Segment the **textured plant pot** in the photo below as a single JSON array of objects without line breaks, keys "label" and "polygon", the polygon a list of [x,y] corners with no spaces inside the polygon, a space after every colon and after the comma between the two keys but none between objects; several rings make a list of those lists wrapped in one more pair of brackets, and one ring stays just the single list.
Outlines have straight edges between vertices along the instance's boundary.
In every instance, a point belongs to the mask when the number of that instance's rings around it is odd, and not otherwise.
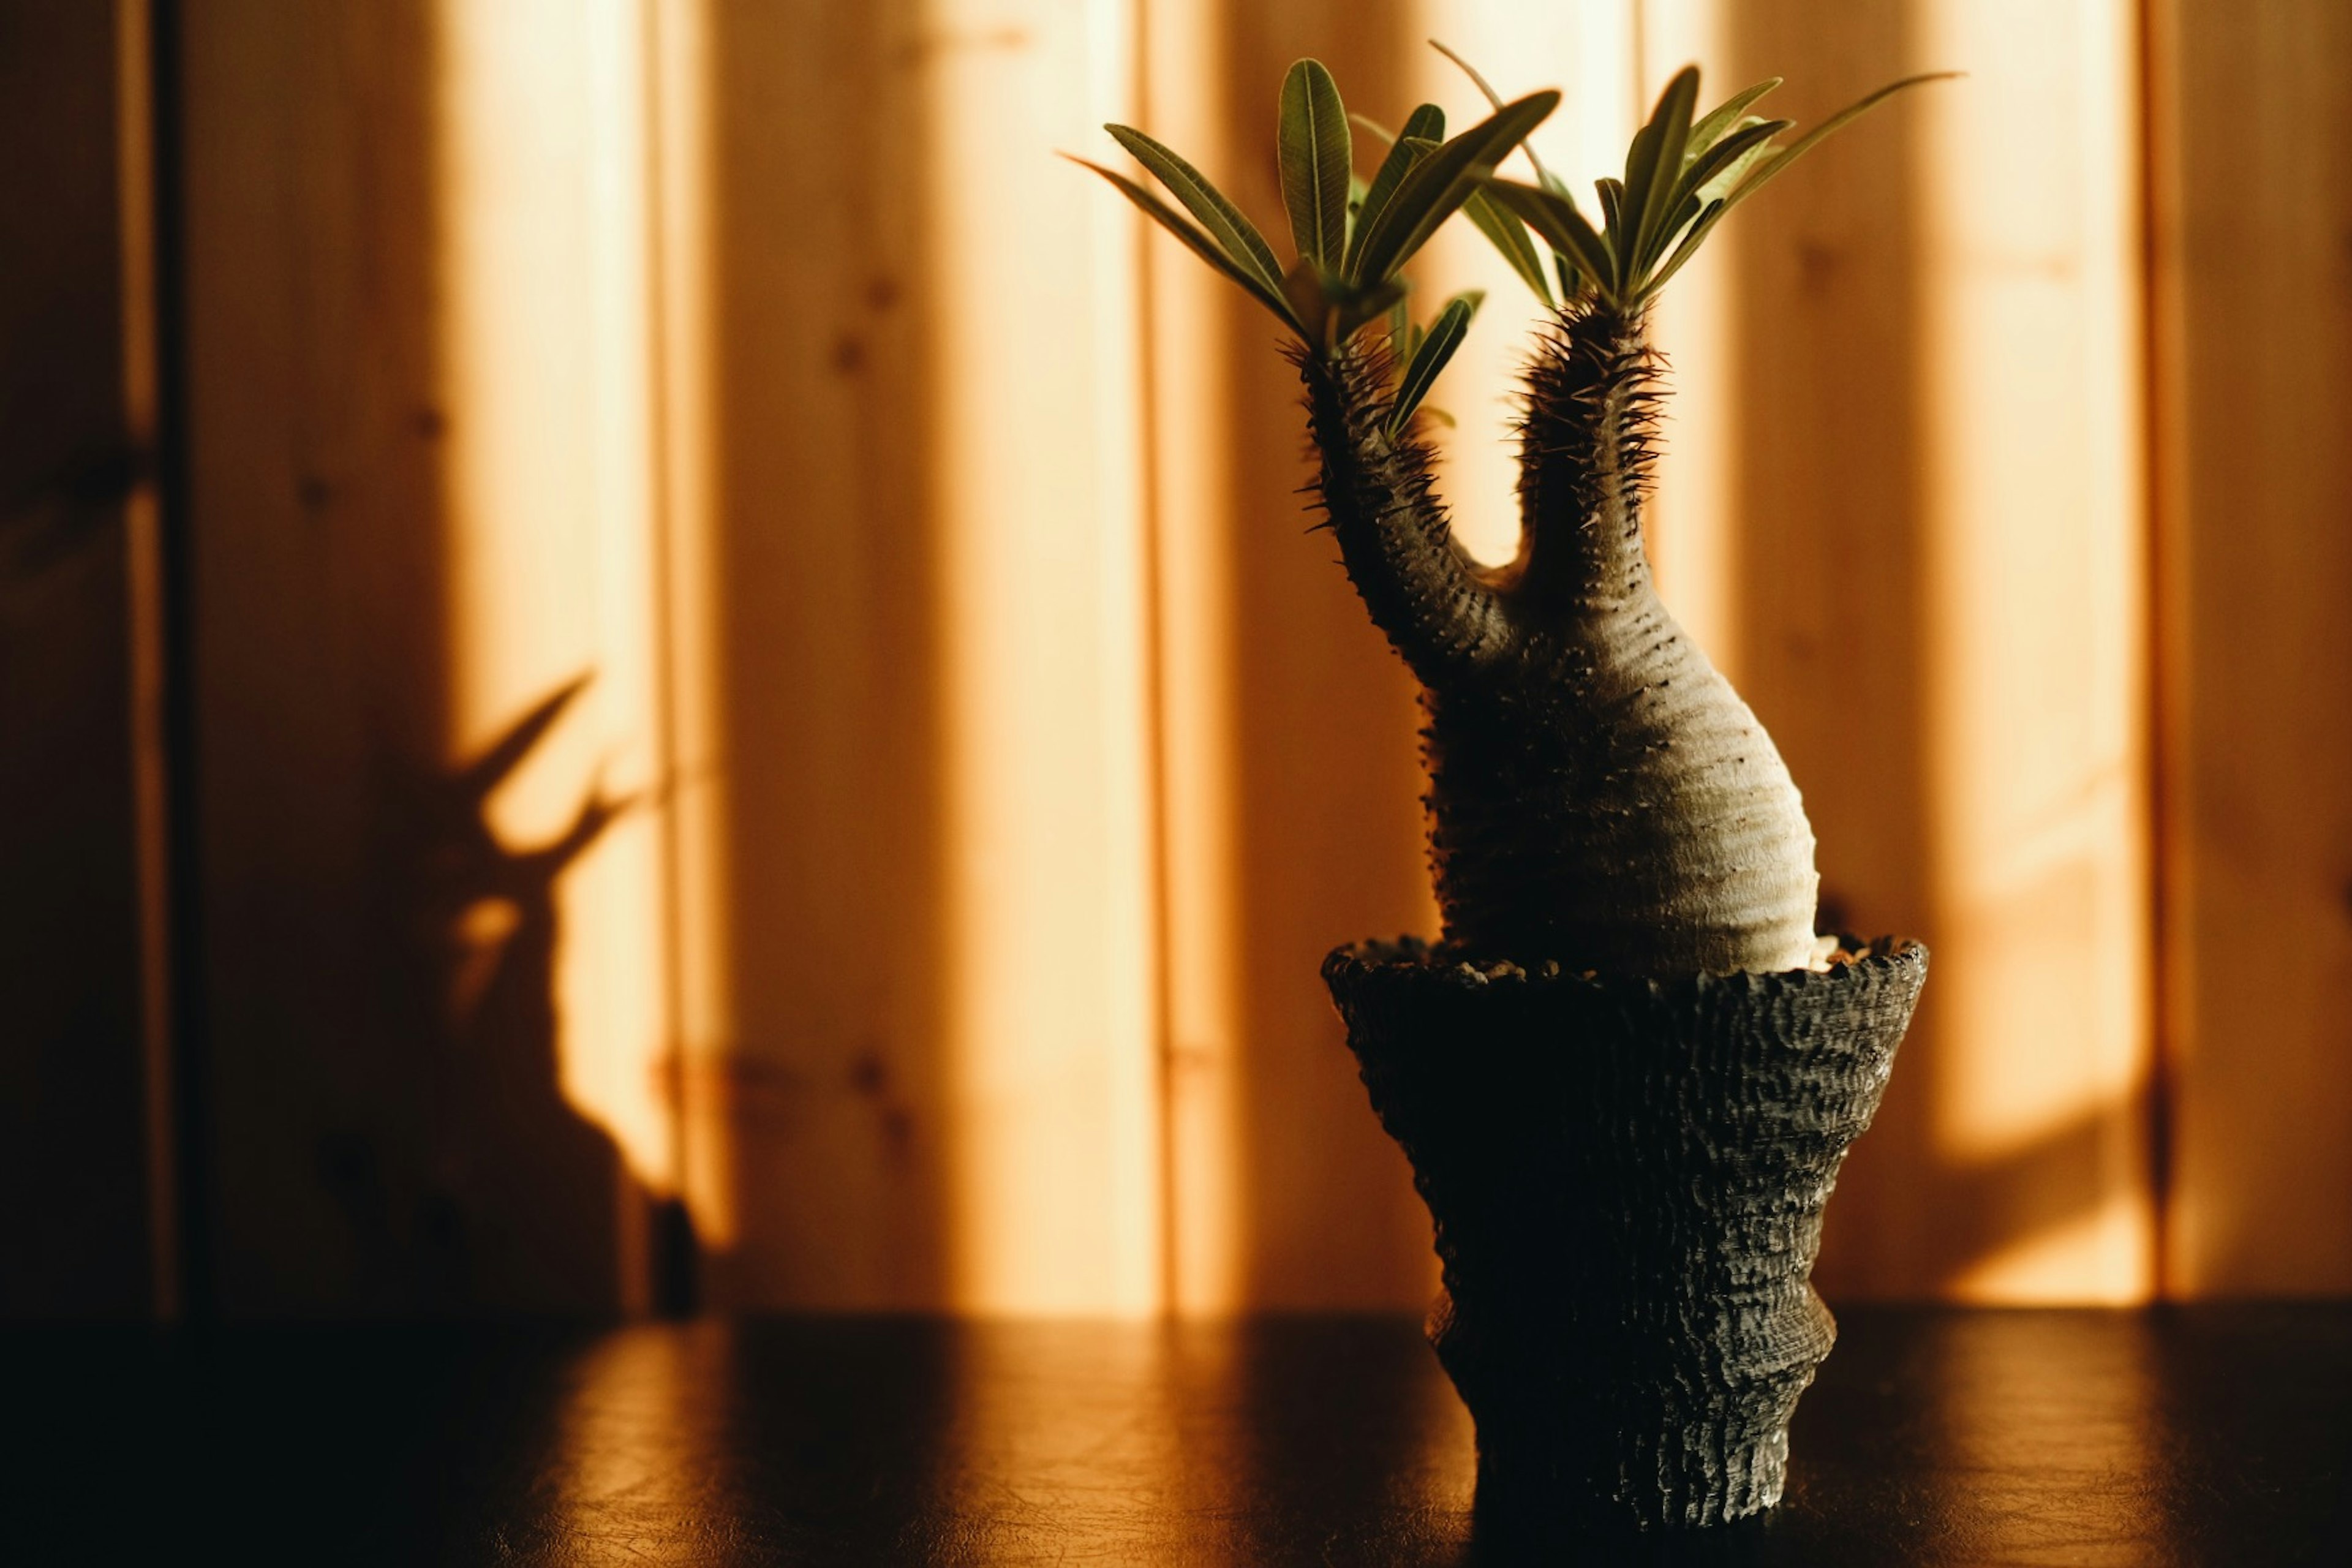
[{"label": "textured plant pot", "polygon": [[1377,1115],[1407,1153],[1433,1220],[1445,1285],[1428,1324],[1433,1345],[1476,1423],[1480,1524],[1709,1526],[1769,1509],[1782,1492],[1792,1409],[1834,1339],[1834,1321],[1809,1283],[1824,1205],[1847,1147],[1872,1120],[1927,973],[1924,946],[1882,940],[1865,959],[1825,971],[1649,982],[1485,972],[1433,962],[1419,944],[1369,944],[1333,952],[1323,968]]}]

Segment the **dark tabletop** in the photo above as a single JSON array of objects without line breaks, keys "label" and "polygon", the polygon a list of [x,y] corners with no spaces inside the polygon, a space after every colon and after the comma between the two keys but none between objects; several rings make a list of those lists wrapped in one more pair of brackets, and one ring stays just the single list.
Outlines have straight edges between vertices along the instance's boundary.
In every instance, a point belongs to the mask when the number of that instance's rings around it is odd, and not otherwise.
[{"label": "dark tabletop", "polygon": [[[0,1561],[30,1564],[188,1560],[404,1563],[1463,1563],[1531,1560],[1525,1549],[1473,1540],[1471,1426],[1409,1321],[1302,1316],[1182,1325],[794,1318],[595,1329],[518,1326],[253,1328],[160,1335],[135,1330],[11,1330],[6,1465],[0,1468]],[[2352,1307],[2279,1305],[2101,1312],[1849,1309],[1840,1343],[1797,1414],[1789,1496],[1769,1519],[1696,1537],[1586,1540],[1544,1561],[1843,1564],[2352,1563]]]}]

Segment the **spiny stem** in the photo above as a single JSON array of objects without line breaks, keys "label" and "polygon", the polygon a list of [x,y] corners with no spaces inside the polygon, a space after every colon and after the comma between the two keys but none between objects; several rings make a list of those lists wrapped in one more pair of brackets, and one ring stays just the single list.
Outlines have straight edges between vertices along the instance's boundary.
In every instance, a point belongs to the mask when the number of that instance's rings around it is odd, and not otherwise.
[{"label": "spiny stem", "polygon": [[1647,342],[1645,313],[1574,305],[1559,317],[1554,334],[1528,369],[1528,414],[1521,422],[1522,594],[1531,611],[1554,617],[1598,613],[1627,602],[1650,582],[1640,514],[1651,484],[1659,360]]},{"label": "spiny stem", "polygon": [[1407,430],[1391,436],[1384,428],[1391,370],[1385,353],[1359,343],[1328,356],[1298,354],[1313,437],[1322,461],[1317,488],[1349,574],[1379,629],[1424,684],[1446,683],[1506,655],[1517,639],[1496,584],[1455,540],[1445,510],[1432,492],[1431,451]]}]

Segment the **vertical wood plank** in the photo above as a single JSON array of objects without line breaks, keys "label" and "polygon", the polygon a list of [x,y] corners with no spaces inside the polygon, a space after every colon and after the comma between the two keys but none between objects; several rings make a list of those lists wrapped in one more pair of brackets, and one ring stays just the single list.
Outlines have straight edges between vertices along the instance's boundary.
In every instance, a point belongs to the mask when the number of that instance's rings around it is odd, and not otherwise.
[{"label": "vertical wood plank", "polygon": [[[1243,1306],[1241,1228],[1247,1197],[1240,1157],[1242,1001],[1234,920],[1243,870],[1236,858],[1240,784],[1232,712],[1238,692],[1232,622],[1234,575],[1244,559],[1234,519],[1250,511],[1235,487],[1224,397],[1237,358],[1265,346],[1244,339],[1229,285],[1170,240],[1145,233],[1141,256],[1147,308],[1145,430],[1153,556],[1163,1121],[1169,1305],[1181,1313],[1216,1313]],[[1227,123],[1229,52],[1224,8],[1145,4],[1139,124],[1220,182],[1243,164],[1252,132]]]},{"label": "vertical wood plank", "polygon": [[675,335],[677,396],[706,382],[705,422],[672,421],[680,482],[702,469],[704,510],[673,515],[681,574],[681,804],[694,812],[681,945],[707,956],[688,1073],[693,1202],[713,1304],[925,1308],[944,1304],[952,1290],[943,931],[943,800],[937,681],[939,596],[930,506],[929,323],[919,271],[935,238],[921,196],[924,103],[899,50],[914,37],[915,8],[714,4],[701,9],[696,81],[681,100],[700,109],[701,166],[683,170],[666,198],[699,208],[698,231],[667,270],[671,289],[704,289],[705,312]]},{"label": "vertical wood plank", "polygon": [[2137,1301],[2152,1289],[2155,1211],[2147,1156],[2151,1020],[2146,655],[2146,517],[2138,11],[2127,0],[2077,0],[2069,5],[1948,4],[1924,9],[1913,58],[1970,73],[1920,102],[1921,404],[1930,438],[1925,456],[1927,713],[1941,1027],[1953,1046],[1934,1069],[1933,1153],[1954,1182],[1950,1205],[1984,1227],[1980,1251],[1942,1259],[1949,1290],[1966,1299]]},{"label": "vertical wood plank", "polygon": [[140,1316],[156,1301],[152,1159],[142,1013],[145,992],[135,771],[135,510],[151,510],[152,408],[141,407],[131,373],[142,354],[143,273],[126,267],[126,247],[144,239],[124,218],[146,193],[126,189],[148,152],[131,139],[143,127],[142,77],[125,75],[125,17],[116,6],[7,1],[0,17],[0,208],[12,216],[0,257],[0,985],[9,1014],[0,1042],[0,1234],[8,1237],[0,1279],[0,1317]]},{"label": "vertical wood plank", "polygon": [[2164,965],[2175,1098],[2171,1290],[2180,1295],[2342,1294],[2352,1283],[2352,1038],[2342,997],[2352,978],[2352,454],[2343,418],[2352,386],[2352,12],[2325,0],[2286,0],[2257,7],[2170,0],[2153,7],[2160,506],[2166,762]]},{"label": "vertical wood plank", "polygon": [[[626,1167],[610,1172],[618,1278],[625,1306],[644,1307],[649,1278],[643,1192],[670,1188],[675,1160],[664,1084],[672,1036],[663,929],[668,895],[658,686],[653,463],[651,216],[647,196],[646,33],[637,0],[550,1],[441,10],[435,184],[445,239],[436,261],[440,356],[450,387],[445,531],[451,672],[449,752],[478,755],[551,694],[584,681],[528,758],[484,803],[492,834],[523,856],[548,856],[546,1003],[553,1011],[551,1074],[562,1101],[619,1145]],[[511,963],[541,912],[539,899],[488,886],[467,918],[483,922],[481,963]]]},{"label": "vertical wood plank", "polygon": [[2135,1300],[2149,1286],[2145,790],[2139,665],[2141,536],[2132,16],[2120,6],[1742,6],[1726,13],[1727,83],[1787,75],[1772,110],[1808,122],[1878,83],[1920,68],[1969,70],[1863,121],[1740,216],[1736,247],[1695,267],[1733,270],[1738,447],[1728,488],[1739,510],[1737,679],[1790,762],[1821,841],[1824,924],[1921,934],[1936,951],[1935,974],[1874,1131],[1856,1148],[1832,1213],[1820,1278],[1832,1294]]},{"label": "vertical wood plank", "polygon": [[1145,743],[1143,572],[1131,226],[1088,177],[1051,155],[1094,145],[1100,120],[1124,117],[1133,62],[1125,5],[720,5],[698,13],[703,161],[668,198],[703,247],[669,268],[674,287],[709,291],[674,345],[706,420],[673,419],[680,481],[703,508],[678,513],[684,788],[693,792],[683,947],[698,952],[690,1079],[695,1207],[712,1241],[714,1299],[734,1304],[1133,1311],[1159,1305],[1159,1213]]},{"label": "vertical wood plank", "polygon": [[1161,1306],[1159,1081],[1150,809],[1137,226],[1095,180],[1051,155],[1055,148],[1094,145],[1103,121],[1133,118],[1134,45],[1129,0],[933,0],[914,70],[932,106],[926,174],[939,260],[924,279],[934,322],[937,500],[944,665],[952,1077],[957,1100],[956,1305],[985,1310],[1140,1313]]},{"label": "vertical wood plank", "polygon": [[453,447],[479,454],[500,412],[446,357],[448,247],[440,11],[417,2],[352,8],[244,0],[185,9],[188,363],[205,933],[222,1305],[244,1312],[612,1308],[624,1300],[615,1142],[562,1095],[557,987],[565,934],[556,883],[587,840],[572,834],[543,842],[493,816],[489,797],[537,752],[546,732],[518,711],[459,713],[452,591],[467,530],[453,515]]}]

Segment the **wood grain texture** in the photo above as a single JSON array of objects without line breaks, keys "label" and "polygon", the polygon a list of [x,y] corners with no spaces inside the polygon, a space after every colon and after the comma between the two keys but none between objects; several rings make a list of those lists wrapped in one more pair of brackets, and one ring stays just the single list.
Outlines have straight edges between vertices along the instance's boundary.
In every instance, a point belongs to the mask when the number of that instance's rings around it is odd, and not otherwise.
[{"label": "wood grain texture", "polygon": [[689,720],[680,765],[698,795],[684,909],[687,949],[705,952],[688,1072],[696,1204],[713,1226],[712,1297],[722,1303],[1136,1310],[1157,1307],[1160,1254],[1140,471],[1133,228],[1055,149],[1087,150],[1125,105],[1133,47],[1122,6],[728,4],[702,13],[699,79],[678,86],[706,152],[677,196],[702,204],[702,251],[671,268],[674,286],[707,291],[698,321],[704,421],[676,421],[680,464],[703,469],[701,510],[680,514]]},{"label": "wood grain texture", "polygon": [[9,0],[0,10],[0,205],[11,216],[0,256],[0,989],[10,1013],[0,1039],[0,1316],[141,1316],[152,1306],[150,1160],[141,1021],[144,994],[134,772],[133,504],[152,505],[152,453],[128,379],[145,303],[130,297],[123,208],[128,133],[145,122],[125,110],[121,24],[116,6]]},{"label": "wood grain texture", "polygon": [[1724,489],[1740,526],[1733,678],[1784,752],[1821,842],[1824,924],[1916,933],[1937,951],[1939,973],[1878,1126],[1851,1161],[1820,1268],[1831,1294],[2133,1300],[2150,1284],[2144,746],[2142,721],[2133,30],[2125,7],[2089,4],[2057,7],[1741,5],[1726,21],[1724,80],[1786,75],[1774,110],[1808,122],[1878,83],[1923,68],[1968,70],[1877,110],[1738,216],[1733,248],[1702,263],[1730,280],[1738,440]]},{"label": "wood grain texture", "polygon": [[446,357],[441,41],[428,4],[330,7],[253,0],[187,8],[184,42],[191,459],[205,899],[219,1307],[233,1312],[611,1309],[623,1301],[615,1143],[562,1097],[555,988],[564,934],[555,880],[604,826],[590,813],[549,841],[518,839],[489,816],[490,795],[535,751],[561,708],[464,715],[477,726],[458,736],[452,605],[458,574],[448,448],[453,427],[484,414]]},{"label": "wood grain texture", "polygon": [[2347,1292],[2352,1280],[2352,1041],[2343,995],[2352,975],[2352,451],[2342,417],[2352,390],[2352,15],[2326,0],[2284,0],[2252,9],[2191,0],[2157,5],[2151,79],[2158,168],[2155,243],[2165,759],[2165,971],[2173,1070],[2172,1290],[2184,1296]]}]

